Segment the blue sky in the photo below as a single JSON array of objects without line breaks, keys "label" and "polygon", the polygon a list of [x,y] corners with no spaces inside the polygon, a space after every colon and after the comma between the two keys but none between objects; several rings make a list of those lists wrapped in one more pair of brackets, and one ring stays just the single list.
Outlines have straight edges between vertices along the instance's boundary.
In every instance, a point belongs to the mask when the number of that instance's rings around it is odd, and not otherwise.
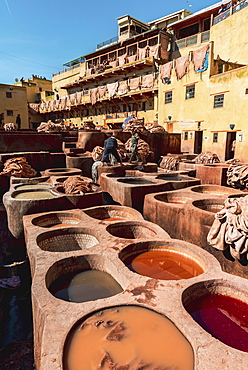
[{"label": "blue sky", "polygon": [[29,78],[33,74],[51,79],[52,74],[62,69],[64,63],[95,50],[97,44],[117,35],[117,22],[116,18],[128,14],[144,22],[148,22],[185,8],[195,12],[219,1],[213,0],[179,0],[171,1],[159,0],[155,2],[140,0],[126,0],[122,1],[98,0],[87,1],[83,0],[44,0],[40,1],[30,0],[0,0],[0,83],[11,84],[15,82],[15,78]]}]

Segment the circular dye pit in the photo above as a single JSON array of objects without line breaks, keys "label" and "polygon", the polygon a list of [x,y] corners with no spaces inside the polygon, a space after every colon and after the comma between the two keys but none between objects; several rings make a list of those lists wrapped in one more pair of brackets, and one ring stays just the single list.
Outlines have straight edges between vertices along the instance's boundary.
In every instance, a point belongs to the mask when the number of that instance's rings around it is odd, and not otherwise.
[{"label": "circular dye pit", "polygon": [[115,224],[109,224],[106,229],[110,234],[117,237],[130,239],[143,238],[145,239],[154,237],[157,235],[156,231],[151,228],[147,227],[144,225],[134,223],[130,224],[126,223],[125,224],[119,223]]},{"label": "circular dye pit", "polygon": [[130,255],[123,260],[126,266],[132,271],[137,273],[141,275],[147,276],[155,279],[168,280],[174,280],[187,279],[192,278],[201,274],[204,272],[203,268],[192,259],[185,253],[172,250],[153,250],[148,251],[140,252]]},{"label": "circular dye pit", "polygon": [[143,220],[142,216],[139,212],[134,209],[128,207],[120,206],[115,206],[111,205],[109,206],[105,206],[93,207],[88,209],[84,209],[84,212],[89,216],[96,219],[103,221],[114,221],[121,220],[119,221],[128,220],[133,220],[138,219]]},{"label": "circular dye pit", "polygon": [[184,204],[188,201],[192,199],[190,198],[185,196],[172,194],[168,193],[156,194],[154,197],[156,200],[167,203],[178,204]]},{"label": "circular dye pit", "polygon": [[156,184],[154,183],[156,182],[150,181],[142,178],[132,177],[134,178],[128,177],[130,178],[120,178],[116,181],[123,183],[137,185]]},{"label": "circular dye pit", "polygon": [[185,305],[186,309],[195,321],[204,329],[214,337],[229,346],[248,353],[248,305],[245,303],[235,298],[218,294],[208,294],[192,300]]},{"label": "circular dye pit", "polygon": [[199,193],[207,194],[211,194],[217,196],[227,196],[233,193],[237,193],[237,190],[231,188],[229,189],[222,186],[215,186],[212,185],[208,186],[198,186],[191,188],[191,191]]},{"label": "circular dye pit", "polygon": [[194,355],[191,345],[173,323],[165,317],[151,310],[142,307],[134,306],[118,306],[113,308],[105,309],[92,315],[74,329],[69,336],[65,348],[63,359],[64,370],[128,369],[142,369],[151,370],[160,369],[193,370],[194,366]]},{"label": "circular dye pit", "polygon": [[34,218],[32,221],[33,225],[41,227],[51,228],[56,227],[65,227],[75,225],[76,225],[82,220],[78,217],[77,217],[71,213],[52,213],[54,214],[49,214]]},{"label": "circular dye pit", "polygon": [[43,250],[51,252],[63,252],[79,250],[92,247],[99,243],[98,242],[97,238],[90,234],[85,230],[85,231],[78,228],[69,228],[65,229],[60,229],[47,232],[38,235],[37,239],[37,243],[39,247]]},{"label": "circular dye pit", "polygon": [[113,296],[123,291],[122,288],[113,277],[105,272],[94,270],[87,270],[89,271],[75,272],[66,274],[61,276],[50,285],[49,290],[56,298],[63,300],[77,303],[91,301],[105,298]]},{"label": "circular dye pit", "polygon": [[224,207],[224,201],[220,201],[215,199],[208,199],[206,200],[197,200],[192,202],[193,206],[202,210],[204,210],[212,213],[216,213],[223,209]]},{"label": "circular dye pit", "polygon": [[168,176],[164,175],[166,176],[159,175],[158,178],[161,179],[165,180],[166,181],[193,181],[196,179],[189,178],[185,176]]},{"label": "circular dye pit", "polygon": [[34,199],[44,199],[55,198],[58,196],[46,190],[40,190],[34,191],[30,190],[32,191],[21,191],[11,196],[15,199],[33,200]]},{"label": "circular dye pit", "polygon": [[44,183],[40,183],[38,184],[31,184],[19,185],[14,188],[17,190],[19,190],[34,189],[51,188],[52,188],[52,185],[50,184]]}]

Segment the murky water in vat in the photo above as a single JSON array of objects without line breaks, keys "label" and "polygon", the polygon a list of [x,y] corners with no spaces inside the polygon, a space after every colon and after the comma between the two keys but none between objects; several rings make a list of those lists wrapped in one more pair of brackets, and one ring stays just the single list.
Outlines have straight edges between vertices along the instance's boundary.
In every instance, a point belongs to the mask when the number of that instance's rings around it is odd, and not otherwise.
[{"label": "murky water in vat", "polygon": [[54,282],[53,282],[49,288],[50,292],[56,297],[63,300],[74,302],[83,302],[95,300],[112,296],[124,291],[114,278],[110,275],[104,272],[96,270],[86,270],[88,271],[70,273],[62,276]]},{"label": "murky water in vat", "polygon": [[43,183],[39,183],[37,184],[29,184],[17,186],[16,189],[20,190],[33,189],[50,188],[53,186],[51,184]]},{"label": "murky water in vat", "polygon": [[172,322],[163,316],[146,308],[134,306],[121,306],[110,309],[106,309],[90,317],[81,325],[77,328],[67,346],[64,356],[65,370],[89,370],[126,369],[130,370],[139,369],[152,370],[156,369],[185,370],[193,370],[194,357],[192,348],[190,344]]},{"label": "murky water in vat", "polygon": [[139,273],[141,275],[148,276],[156,279],[169,280],[175,280],[192,278],[201,274],[205,271],[193,260],[184,255],[178,253],[173,251],[155,250],[150,251],[130,256],[124,261],[128,268],[135,272]]},{"label": "murky water in vat", "polygon": [[192,300],[185,307],[195,321],[214,337],[226,344],[241,351],[248,352],[248,305],[241,301],[231,297],[215,294],[217,295],[208,295]]},{"label": "murky water in vat", "polygon": [[50,191],[36,191],[24,192],[14,195],[14,198],[17,199],[34,199],[55,198],[56,196],[49,192]]}]

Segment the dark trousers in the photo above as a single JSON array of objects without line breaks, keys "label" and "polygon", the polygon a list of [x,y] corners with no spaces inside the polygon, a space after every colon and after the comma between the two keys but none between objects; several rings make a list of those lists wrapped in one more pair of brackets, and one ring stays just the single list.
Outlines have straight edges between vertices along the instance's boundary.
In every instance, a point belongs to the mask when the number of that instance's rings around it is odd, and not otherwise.
[{"label": "dark trousers", "polygon": [[119,162],[120,164],[121,160],[120,157],[116,149],[114,148],[108,149],[110,148],[105,148],[104,151],[101,161],[101,162],[105,162],[107,159],[109,154],[111,154],[116,158],[117,162]]}]

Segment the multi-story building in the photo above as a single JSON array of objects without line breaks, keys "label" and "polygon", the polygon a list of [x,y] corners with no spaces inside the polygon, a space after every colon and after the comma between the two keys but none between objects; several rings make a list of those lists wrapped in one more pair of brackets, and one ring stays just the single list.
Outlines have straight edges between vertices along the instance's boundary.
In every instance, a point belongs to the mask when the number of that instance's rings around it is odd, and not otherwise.
[{"label": "multi-story building", "polygon": [[[241,0],[232,5],[227,1],[222,1],[193,14],[185,9],[148,23],[144,23],[128,15],[118,18],[118,35],[110,40],[98,44],[95,51],[65,64],[65,69],[52,75],[53,88],[56,92],[56,99],[50,101],[46,100],[39,108],[48,120],[52,114],[59,119],[67,119],[79,127],[84,121],[91,120],[105,127],[114,122],[123,122],[124,118],[132,112],[136,112],[138,118],[143,118],[146,123],[157,121],[170,132],[182,133],[182,152],[199,153],[203,151],[214,151],[222,161],[232,158],[234,155],[243,162],[248,161],[248,151],[245,150],[247,130],[244,118],[247,111],[248,87],[248,49],[247,34],[248,0]],[[226,8],[223,12],[223,3]]]},{"label": "multi-story building", "polygon": [[[40,114],[39,110],[40,102],[45,101],[54,100],[55,93],[52,89],[52,81],[40,76],[32,75],[32,77],[27,79],[22,79],[14,84],[13,87],[17,86],[21,86],[26,88],[26,93],[27,95],[25,103],[28,107],[28,128],[34,129],[41,123],[44,117]],[[54,118],[52,114],[50,118]]]},{"label": "multi-story building", "polygon": [[9,123],[16,123],[17,118],[19,114],[21,121],[21,128],[28,128],[28,117],[27,96],[27,92],[25,87],[4,84],[0,84],[0,128],[3,128],[4,124]]}]

